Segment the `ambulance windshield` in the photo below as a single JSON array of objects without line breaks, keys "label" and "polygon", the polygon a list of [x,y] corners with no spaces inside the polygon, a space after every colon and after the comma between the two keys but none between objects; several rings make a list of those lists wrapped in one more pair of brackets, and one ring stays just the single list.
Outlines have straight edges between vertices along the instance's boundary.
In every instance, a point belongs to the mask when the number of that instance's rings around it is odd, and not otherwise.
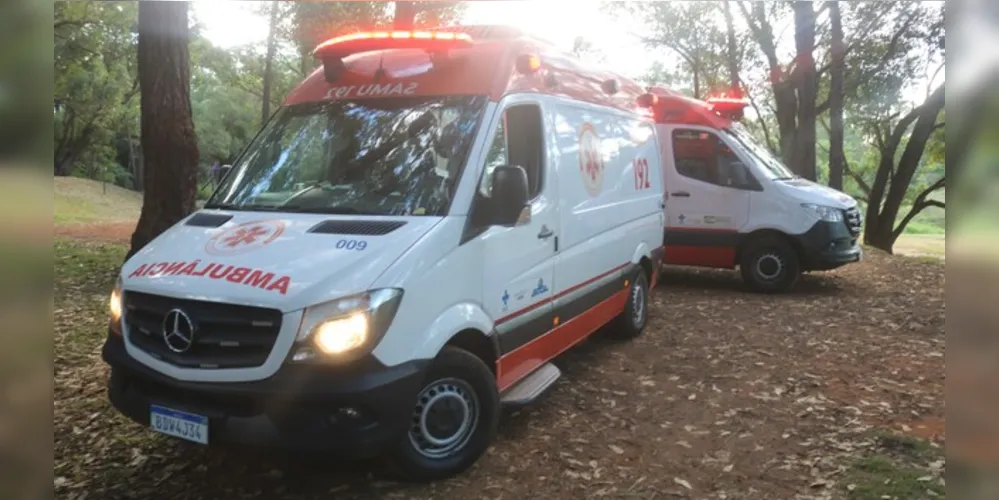
[{"label": "ambulance windshield", "polygon": [[258,210],[288,212],[375,215],[444,215],[447,211],[487,100],[481,96],[434,96],[428,97],[382,98],[300,104],[283,108],[275,114],[233,167],[205,207],[232,210]]},{"label": "ambulance windshield", "polygon": [[766,148],[759,145],[756,140],[742,124],[738,123],[734,123],[731,127],[725,130],[729,138],[737,142],[762,168],[761,170],[772,180],[787,180],[794,179],[795,175],[775,156]]}]

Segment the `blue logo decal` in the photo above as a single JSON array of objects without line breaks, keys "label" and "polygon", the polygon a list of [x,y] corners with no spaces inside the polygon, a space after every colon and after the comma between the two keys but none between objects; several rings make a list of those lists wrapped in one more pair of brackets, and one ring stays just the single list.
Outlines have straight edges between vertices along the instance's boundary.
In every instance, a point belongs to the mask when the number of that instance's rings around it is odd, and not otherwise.
[{"label": "blue logo decal", "polygon": [[539,278],[538,283],[536,287],[532,292],[531,296],[532,298],[546,293],[549,291],[548,287],[544,283],[543,278]]},{"label": "blue logo decal", "polygon": [[508,306],[508,304],[510,297],[507,290],[504,290],[504,292],[501,298],[501,299],[503,303],[503,309],[506,310]]}]

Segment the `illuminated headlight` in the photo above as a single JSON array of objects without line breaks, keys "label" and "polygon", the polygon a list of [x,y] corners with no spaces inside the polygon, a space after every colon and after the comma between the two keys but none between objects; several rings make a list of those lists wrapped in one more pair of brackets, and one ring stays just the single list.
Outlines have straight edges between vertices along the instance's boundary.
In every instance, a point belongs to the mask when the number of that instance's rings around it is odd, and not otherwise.
[{"label": "illuminated headlight", "polygon": [[114,288],[110,294],[109,303],[109,324],[112,332],[120,335],[122,331],[121,323],[122,315],[122,279],[119,277]]},{"label": "illuminated headlight", "polygon": [[831,222],[840,222],[844,220],[843,212],[837,208],[827,206],[812,204],[802,204],[801,206],[807,211],[816,217],[824,221]]},{"label": "illuminated headlight", "polygon": [[356,358],[370,351],[380,340],[387,330],[397,310],[403,294],[401,289],[380,289],[306,308],[303,317],[296,341],[297,345],[291,361],[300,362],[327,359],[339,361]]}]

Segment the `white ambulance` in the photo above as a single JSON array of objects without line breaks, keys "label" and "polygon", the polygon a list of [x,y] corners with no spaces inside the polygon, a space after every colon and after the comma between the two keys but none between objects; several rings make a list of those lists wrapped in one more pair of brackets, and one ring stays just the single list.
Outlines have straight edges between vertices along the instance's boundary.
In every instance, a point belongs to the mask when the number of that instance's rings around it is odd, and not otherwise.
[{"label": "white ambulance", "polygon": [[626,339],[640,334],[646,325],[649,291],[655,284],[665,222],[659,148],[651,116],[637,104],[645,90],[633,81],[582,66],[576,59],[509,28],[466,27],[422,32],[364,32],[332,39],[315,50],[323,66],[295,89],[240,157],[204,208],[163,233],[125,262],[110,302],[111,323],[102,356],[111,367],[109,399],[120,412],[157,432],[203,444],[230,443],[323,451],[340,456],[384,456],[405,476],[425,480],[457,474],[479,458],[495,435],[501,405],[530,403],[560,376],[551,360],[599,329]]},{"label": "white ambulance", "polygon": [[733,269],[738,267],[746,284],[757,292],[779,292],[791,289],[802,272],[829,270],[860,260],[863,254],[858,239],[863,224],[857,201],[844,193],[796,176],[766,148],[759,145],[739,121],[747,104],[742,98],[721,96],[704,102],[661,88],[652,88],[641,99],[641,104],[653,110],[661,150],[666,196],[667,229],[665,235],[664,264]]}]

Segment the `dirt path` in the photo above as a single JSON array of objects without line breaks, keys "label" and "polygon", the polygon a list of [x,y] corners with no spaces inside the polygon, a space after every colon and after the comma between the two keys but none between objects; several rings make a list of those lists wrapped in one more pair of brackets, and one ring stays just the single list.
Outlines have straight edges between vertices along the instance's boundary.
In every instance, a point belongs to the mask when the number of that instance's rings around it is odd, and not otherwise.
[{"label": "dirt path", "polygon": [[66,237],[78,239],[122,243],[128,243],[135,228],[136,222],[132,221],[125,221],[123,222],[103,223],[60,225],[55,226],[54,233],[56,237]]},{"label": "dirt path", "polygon": [[[844,494],[844,462],[872,447],[872,431],[881,429],[943,442],[944,318],[942,265],[872,253],[863,263],[834,272],[806,277],[795,295],[763,296],[744,292],[735,272],[669,270],[656,296],[648,331],[634,342],[617,344],[596,337],[556,361],[565,376],[536,406],[505,416],[497,442],[471,472],[453,480],[422,486],[393,483],[378,463],[342,464],[314,457],[284,457],[266,452],[209,450],[161,438],[115,415],[104,400],[105,367],[99,360],[100,320],[92,323],[89,341],[59,330],[78,327],[78,309],[57,310],[57,356],[55,425],[57,493],[66,499],[87,491],[89,498],[487,498],[491,499],[668,498],[838,498]],[[104,306],[102,296],[94,298],[95,311]],[[87,234],[122,235],[103,229]]]}]

